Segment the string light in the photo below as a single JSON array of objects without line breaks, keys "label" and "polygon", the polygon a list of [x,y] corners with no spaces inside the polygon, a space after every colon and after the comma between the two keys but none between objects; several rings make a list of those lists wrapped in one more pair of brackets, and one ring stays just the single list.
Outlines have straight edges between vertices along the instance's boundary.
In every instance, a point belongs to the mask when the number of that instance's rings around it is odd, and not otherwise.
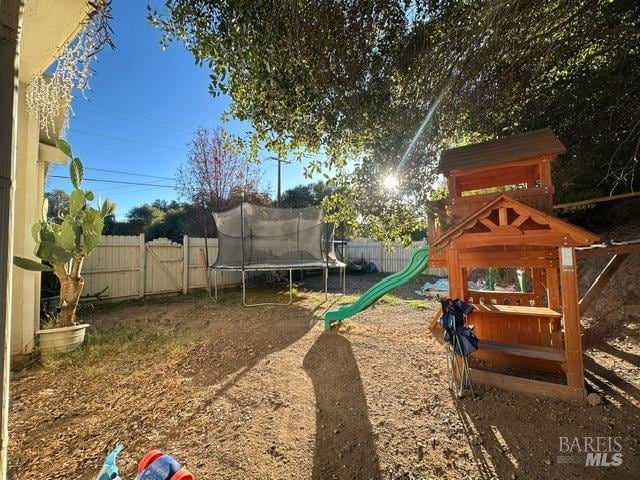
[{"label": "string light", "polygon": [[102,7],[92,15],[80,33],[71,41],[66,43],[56,61],[56,65],[52,74],[37,76],[29,85],[26,92],[27,108],[30,116],[38,115],[41,129],[45,131],[49,138],[52,134],[63,137],[68,126],[68,116],[65,114],[65,120],[60,132],[56,132],[56,120],[70,108],[73,97],[74,88],[79,90],[86,99],[85,91],[89,89],[89,80],[92,74],[91,63],[96,58],[96,54],[109,40],[104,26],[109,17],[109,8]]}]

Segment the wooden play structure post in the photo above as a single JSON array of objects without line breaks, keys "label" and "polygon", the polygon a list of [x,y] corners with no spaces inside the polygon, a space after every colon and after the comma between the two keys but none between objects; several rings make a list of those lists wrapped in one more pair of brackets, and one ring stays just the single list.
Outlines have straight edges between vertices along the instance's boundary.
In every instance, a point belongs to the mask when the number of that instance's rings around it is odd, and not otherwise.
[{"label": "wooden play structure post", "polygon": [[531,271],[533,296],[535,301],[535,305],[542,305],[542,293],[543,289],[542,282],[542,270],[539,268],[532,268]]},{"label": "wooden play structure post", "polygon": [[[470,320],[480,341],[478,351],[473,354],[471,376],[475,382],[535,395],[545,395],[561,399],[581,399],[586,397],[584,379],[577,277],[576,248],[588,248],[598,240],[597,236],[551,215],[554,191],[551,174],[551,164],[565,149],[549,128],[497,140],[448,150],[442,153],[439,170],[446,176],[450,197],[444,205],[444,218],[429,218],[430,266],[449,270],[450,298],[473,299],[475,310]],[[468,275],[475,268],[519,268],[531,274],[532,292],[469,290]],[[503,374],[491,368],[492,364],[510,367],[518,372],[524,369],[565,376],[565,384]],[[434,333],[438,336],[437,318],[431,324]],[[444,226],[449,226],[448,230],[439,230]]]},{"label": "wooden play structure post", "polygon": [[566,376],[568,385],[577,388],[584,388],[584,376],[582,344],[581,340],[580,317],[578,298],[577,268],[574,247],[559,247],[560,269],[560,284],[562,295],[562,305],[565,349],[566,359]]},{"label": "wooden play structure post", "polygon": [[560,307],[560,298],[559,281],[558,272],[557,268],[546,268],[546,276],[547,296],[548,300],[549,308],[556,309]]},{"label": "wooden play structure post", "polygon": [[459,255],[458,250],[452,248],[447,250],[446,254],[448,269],[449,267],[449,294],[451,298],[464,298],[465,293],[463,285],[463,273],[459,263]]}]

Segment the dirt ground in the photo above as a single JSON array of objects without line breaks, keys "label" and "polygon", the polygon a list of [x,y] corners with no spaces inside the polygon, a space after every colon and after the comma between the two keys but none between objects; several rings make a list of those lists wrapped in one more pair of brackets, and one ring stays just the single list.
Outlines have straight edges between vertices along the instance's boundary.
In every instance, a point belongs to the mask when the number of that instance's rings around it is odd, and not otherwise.
[{"label": "dirt ground", "polygon": [[[324,332],[319,317],[329,305],[350,300],[334,296],[325,304],[321,294],[299,291],[294,305],[241,308],[237,292],[225,292],[223,301],[217,305],[201,294],[103,306],[81,314],[92,324],[88,345],[79,351],[13,372],[10,431],[10,479],[94,479],[105,456],[117,441],[127,445],[118,461],[125,478],[133,479],[136,463],[147,449],[160,448],[172,453],[200,479],[493,479],[640,478],[640,339],[637,316],[625,319],[625,332],[599,331],[595,321],[585,334],[588,385],[605,396],[605,404],[596,406],[534,398],[477,386],[477,398],[454,399],[448,389],[444,351],[426,330],[435,305],[415,295],[413,285],[355,317],[338,331]],[[620,437],[624,462],[618,467],[588,467],[558,464],[559,437]],[[354,294],[370,285],[375,276],[348,279]],[[252,298],[274,298],[275,292],[251,289]]]}]

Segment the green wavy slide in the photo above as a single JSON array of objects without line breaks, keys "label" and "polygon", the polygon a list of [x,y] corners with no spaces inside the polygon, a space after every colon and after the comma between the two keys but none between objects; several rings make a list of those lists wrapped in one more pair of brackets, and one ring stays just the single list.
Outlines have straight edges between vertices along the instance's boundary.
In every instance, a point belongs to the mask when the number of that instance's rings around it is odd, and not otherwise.
[{"label": "green wavy slide", "polygon": [[325,330],[330,330],[332,323],[345,319],[358,313],[371,306],[383,296],[394,289],[411,281],[418,276],[426,269],[429,257],[429,247],[421,247],[414,252],[408,263],[402,270],[387,277],[370,287],[357,301],[350,305],[346,305],[334,311],[329,311],[324,314]]}]

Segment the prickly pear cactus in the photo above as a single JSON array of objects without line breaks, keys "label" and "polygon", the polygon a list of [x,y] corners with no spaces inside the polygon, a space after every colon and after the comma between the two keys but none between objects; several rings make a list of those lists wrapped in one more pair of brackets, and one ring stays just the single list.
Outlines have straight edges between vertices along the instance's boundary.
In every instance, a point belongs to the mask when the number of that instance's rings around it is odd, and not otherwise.
[{"label": "prickly pear cactus", "polygon": [[116,206],[108,198],[100,205],[98,201],[95,208],[89,203],[94,201],[94,193],[81,187],[85,168],[79,158],[74,157],[70,146],[66,141],[58,139],[56,143],[58,148],[70,158],[70,177],[73,187],[68,208],[58,213],[58,217],[53,222],[47,219],[48,203],[46,197],[43,202],[41,220],[32,226],[32,235],[35,242],[34,255],[43,261],[42,263],[22,257],[14,257],[14,264],[21,268],[34,271],[53,271],[60,281],[61,286],[59,307],[60,313],[58,323],[59,327],[71,326],[75,324],[75,314],[84,283],[81,273],[83,261],[98,245],[106,216],[113,214]]}]

